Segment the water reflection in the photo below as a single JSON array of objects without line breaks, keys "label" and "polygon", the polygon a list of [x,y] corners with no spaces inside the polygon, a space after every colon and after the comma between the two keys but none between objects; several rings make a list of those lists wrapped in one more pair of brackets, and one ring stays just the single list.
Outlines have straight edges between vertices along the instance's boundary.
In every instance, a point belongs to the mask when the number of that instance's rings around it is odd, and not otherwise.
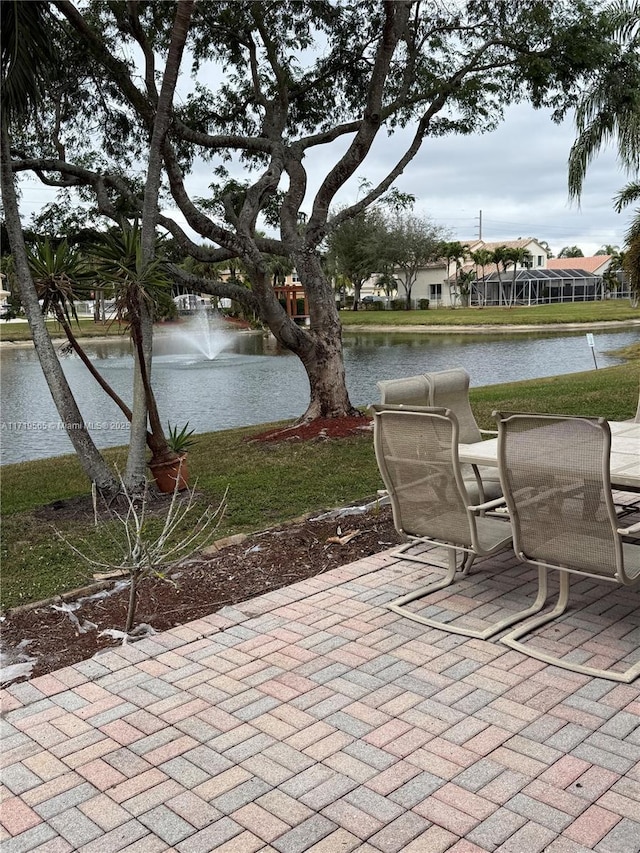
[{"label": "water reflection", "polygon": [[[256,424],[300,416],[307,406],[309,389],[305,372],[298,358],[281,350],[273,338],[259,333],[234,333],[233,343],[211,360],[182,350],[171,336],[158,335],[152,378],[162,417],[174,424],[189,423],[199,432]],[[565,334],[531,333],[477,335],[465,334],[352,333],[344,331],[344,346],[348,388],[353,404],[365,405],[378,399],[376,381],[459,365],[468,370],[473,386],[477,386],[593,369],[593,357],[583,332]],[[71,452],[71,445],[61,425],[37,360],[31,346],[1,349],[2,464]],[[121,413],[97,386],[75,355],[62,358],[64,370],[99,448],[127,443],[127,425]],[[128,338],[91,343],[87,348],[98,369],[129,405],[131,400],[132,366]],[[597,363],[600,368],[620,361],[607,352],[640,340],[640,329],[595,334]]]}]

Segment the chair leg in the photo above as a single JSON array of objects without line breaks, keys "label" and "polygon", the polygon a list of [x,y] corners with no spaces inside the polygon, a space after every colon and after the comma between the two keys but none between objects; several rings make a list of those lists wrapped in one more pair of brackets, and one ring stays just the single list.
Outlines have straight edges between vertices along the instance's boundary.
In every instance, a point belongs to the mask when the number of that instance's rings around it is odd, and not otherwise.
[{"label": "chair leg", "polygon": [[543,625],[549,623],[563,614],[567,608],[570,588],[570,577],[568,572],[560,572],[560,588],[556,604],[552,610],[526,622],[520,625],[500,639],[502,643],[526,655],[551,665],[566,669],[573,672],[599,678],[626,683],[632,683],[640,674],[640,660],[623,672],[599,669],[561,659],[526,645],[518,641]]},{"label": "chair leg", "polygon": [[[407,610],[404,605],[451,585],[456,579],[456,564],[455,549],[449,549],[449,568],[445,577],[441,580],[400,597],[385,605],[389,609],[403,616],[426,626],[443,630],[447,632],[480,639],[488,639],[511,625],[539,612],[545,604],[547,597],[547,577],[546,570],[540,567],[538,573],[538,588],[536,598],[533,604],[524,610],[512,614],[484,629],[474,629],[454,625],[419,615]],[[460,570],[460,577],[465,577],[477,555],[470,553]],[[424,559],[418,561],[425,563]]]},{"label": "chair leg", "polygon": [[[448,555],[449,566],[445,577],[438,581],[432,583],[410,593],[404,595],[386,605],[390,609],[397,610],[402,605],[412,601],[430,593],[446,588],[454,582],[457,569],[456,553],[455,549],[449,548]],[[466,558],[461,568],[462,577],[467,574],[475,558],[475,554],[471,553]],[[405,555],[402,559],[418,562],[424,565],[428,565],[434,567],[432,563],[413,555]],[[415,542],[411,542],[399,549],[396,553],[404,555],[406,549],[416,544]]]}]

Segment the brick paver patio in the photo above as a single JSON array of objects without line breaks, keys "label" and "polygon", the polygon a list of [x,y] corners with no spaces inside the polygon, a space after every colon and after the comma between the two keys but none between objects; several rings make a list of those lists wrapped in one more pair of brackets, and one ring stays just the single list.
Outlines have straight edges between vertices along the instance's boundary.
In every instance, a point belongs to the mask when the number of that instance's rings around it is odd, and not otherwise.
[{"label": "brick paver patio", "polygon": [[[429,571],[385,552],[29,682],[13,685],[2,692],[2,852],[177,853],[441,853],[539,853],[640,853],[640,687],[591,678],[539,663],[495,641],[482,641],[428,629],[381,606],[424,579]],[[631,594],[590,582],[575,583],[580,610],[536,640],[574,657],[609,663],[640,648],[640,629]],[[515,563],[512,551],[478,564],[467,580],[429,600],[429,612],[446,619],[484,620],[511,598],[517,607],[533,588],[532,573]]]}]

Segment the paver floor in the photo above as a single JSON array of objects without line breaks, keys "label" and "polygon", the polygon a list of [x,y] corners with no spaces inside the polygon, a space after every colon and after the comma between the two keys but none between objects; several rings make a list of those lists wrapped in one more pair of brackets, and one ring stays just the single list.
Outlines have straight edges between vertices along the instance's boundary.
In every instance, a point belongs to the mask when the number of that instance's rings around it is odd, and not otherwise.
[{"label": "paver floor", "polygon": [[[2,852],[163,853],[351,853],[482,853],[489,850],[504,853],[640,853],[640,683],[626,685],[577,674],[533,660],[494,640],[482,641],[427,628],[386,609],[383,604],[436,573],[385,552],[31,681],[14,685],[2,691]],[[640,646],[640,629],[632,595],[593,581],[574,586],[581,608],[537,640],[566,654],[601,661],[630,654]],[[476,565],[467,579],[428,602],[428,610],[448,619],[486,620],[510,598],[520,607],[533,588],[533,575],[509,551]]]}]

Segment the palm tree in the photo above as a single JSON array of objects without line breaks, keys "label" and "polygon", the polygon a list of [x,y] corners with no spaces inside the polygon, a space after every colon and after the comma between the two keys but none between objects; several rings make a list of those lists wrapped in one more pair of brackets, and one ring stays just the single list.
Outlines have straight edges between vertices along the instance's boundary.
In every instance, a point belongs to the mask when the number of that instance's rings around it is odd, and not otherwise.
[{"label": "palm tree", "polygon": [[55,250],[48,239],[28,251],[28,262],[39,299],[42,303],[42,315],[52,314],[63,329],[71,347],[100,386],[116,404],[130,422],[132,414],[129,408],[96,368],[75,336],[73,329],[73,321],[78,321],[75,303],[78,299],[85,297],[93,283],[94,275],[85,262],[78,249],[71,249],[65,239]]},{"label": "palm tree", "polygon": [[[637,308],[640,301],[640,206],[635,211],[631,224],[625,236],[627,248],[622,259],[621,265],[628,277],[630,289],[632,306]],[[617,212],[621,212],[623,208],[635,202],[640,200],[640,182],[634,182],[626,186],[618,195],[615,200],[615,208]]]},{"label": "palm tree", "polygon": [[[640,69],[637,58],[640,47],[640,2],[636,0],[618,0],[608,7],[609,23],[618,40],[619,50],[613,61],[608,62],[592,87],[583,97],[576,112],[577,138],[571,150],[569,160],[569,196],[579,201],[587,166],[605,144],[612,141],[617,145],[617,155],[622,168],[629,174],[637,174],[640,169]],[[640,211],[637,212],[625,237],[628,248],[620,262],[629,279],[633,305],[637,306],[640,299]],[[617,212],[640,197],[640,186],[636,179],[622,189],[613,201]]]},{"label": "palm tree", "polygon": [[595,254],[595,256],[600,256],[609,255],[614,256],[620,251],[619,246],[615,245],[608,244],[604,244]]},{"label": "palm tree", "polygon": [[[170,291],[170,283],[161,261],[155,258],[149,261],[143,260],[142,233],[138,223],[130,224],[124,220],[119,231],[106,234],[94,251],[97,275],[107,284],[114,287],[116,316],[128,325],[140,372],[140,378],[144,394],[144,410],[148,417],[150,432],[147,431],[145,417],[145,448],[147,443],[152,453],[151,465],[172,460],[178,456],[170,448],[164,433],[154,393],[151,384],[151,377],[144,351],[144,318],[148,316],[152,322],[160,293]],[[133,423],[133,413],[128,419]],[[130,486],[136,488],[135,482]]]},{"label": "palm tree", "polygon": [[492,252],[492,260],[496,267],[499,285],[499,293],[498,304],[501,305],[506,302],[504,292],[502,276],[502,272],[506,272],[509,262],[508,248],[503,245],[495,248]]},{"label": "palm tree", "polygon": [[616,141],[619,162],[627,172],[636,172],[640,167],[640,68],[636,59],[640,43],[640,2],[636,0],[616,0],[607,9],[608,23],[618,42],[618,53],[606,63],[589,91],[582,96],[577,108],[575,118],[578,135],[570,151],[568,180],[570,199],[579,200],[588,166],[603,146],[610,141]]},{"label": "palm tree", "polygon": [[539,244],[545,251],[548,259],[553,257],[553,253],[547,241],[541,240],[536,240]]},{"label": "palm tree", "polygon": [[476,266],[476,279],[480,277],[477,274],[478,267],[482,272],[483,290],[482,298],[478,290],[478,300],[480,307],[486,300],[486,289],[487,287],[485,279],[486,274],[485,269],[488,264],[492,263],[493,259],[492,251],[484,248],[481,248],[470,254],[471,259]]},{"label": "palm tree", "polygon": [[28,320],[36,352],[56,407],[84,471],[97,490],[107,498],[119,492],[119,483],[92,441],[58,359],[46,326],[29,266],[11,164],[11,148],[10,125],[22,121],[38,107],[45,84],[54,73],[57,60],[52,35],[53,22],[48,3],[35,0],[29,3],[3,2],[0,7],[1,21],[2,84],[1,93],[2,118],[0,146],[0,181],[8,239],[14,260],[21,300]]},{"label": "palm tree", "polygon": [[559,259],[568,258],[580,258],[585,256],[583,252],[578,246],[575,245],[563,247],[558,256]]},{"label": "palm tree", "polygon": [[526,249],[522,247],[511,247],[506,249],[505,258],[513,265],[511,286],[508,304],[510,308],[514,304],[516,296],[516,281],[518,269],[518,264],[522,267],[529,263],[532,259],[531,253]]},{"label": "palm tree", "polygon": [[458,284],[461,303],[462,307],[469,307],[471,288],[476,276],[475,270],[471,269],[469,270],[460,272],[458,276]]},{"label": "palm tree", "polygon": [[453,261],[455,265],[455,282],[453,288],[453,292],[457,292],[457,286],[463,261],[467,254],[468,246],[457,241],[451,242],[444,242],[440,244],[438,255],[446,260],[447,264],[447,281],[450,277],[451,262]]}]

